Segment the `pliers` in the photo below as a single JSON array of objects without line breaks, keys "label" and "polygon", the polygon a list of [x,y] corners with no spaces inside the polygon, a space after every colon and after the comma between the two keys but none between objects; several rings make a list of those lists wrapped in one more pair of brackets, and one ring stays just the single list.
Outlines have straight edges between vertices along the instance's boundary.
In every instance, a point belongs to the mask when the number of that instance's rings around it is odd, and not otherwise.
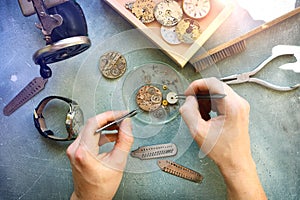
[{"label": "pliers", "polygon": [[[272,55],[264,61],[257,67],[253,70],[252,71],[239,74],[236,74],[221,78],[220,80],[223,81],[228,84],[238,84],[247,82],[251,82],[256,83],[271,89],[279,91],[290,91],[300,87],[300,83],[293,86],[287,87],[278,86],[257,78],[255,78],[251,77],[257,73],[271,61],[277,57],[283,55],[293,55],[297,58],[300,54],[300,46],[279,45],[276,46],[272,48]],[[300,59],[295,63],[292,64],[296,64],[300,65]]]}]

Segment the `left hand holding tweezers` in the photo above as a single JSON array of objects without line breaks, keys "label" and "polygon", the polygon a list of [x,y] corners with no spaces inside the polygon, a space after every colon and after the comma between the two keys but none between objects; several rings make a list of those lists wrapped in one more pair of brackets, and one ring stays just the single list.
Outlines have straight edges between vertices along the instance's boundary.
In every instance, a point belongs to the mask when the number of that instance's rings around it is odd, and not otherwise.
[{"label": "left hand holding tweezers", "polygon": [[117,124],[124,120],[124,119],[129,118],[135,116],[138,112],[138,110],[136,109],[126,114],[112,122],[107,124],[107,125],[104,126],[97,130],[96,129],[96,133],[99,133],[104,130]]},{"label": "left hand holding tweezers", "polygon": [[[283,55],[292,55],[299,54],[300,52],[300,46],[279,45],[272,48],[272,55],[264,61],[256,68],[253,70],[249,72],[238,74],[236,74],[229,76],[221,78],[220,80],[223,81],[228,84],[238,84],[248,82],[253,82],[261,85],[274,90],[281,91],[288,91],[293,90],[300,87],[300,83],[293,86],[287,87],[278,86],[257,78],[255,78],[251,77],[257,73],[271,61],[277,57]],[[300,64],[300,59],[296,61]]]}]

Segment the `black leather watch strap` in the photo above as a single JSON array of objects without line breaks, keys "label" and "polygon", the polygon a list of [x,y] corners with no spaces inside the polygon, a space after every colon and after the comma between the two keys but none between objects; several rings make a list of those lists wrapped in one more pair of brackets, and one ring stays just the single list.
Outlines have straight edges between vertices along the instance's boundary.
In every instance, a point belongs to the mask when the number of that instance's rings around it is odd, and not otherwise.
[{"label": "black leather watch strap", "polygon": [[74,137],[68,133],[67,132],[68,137],[64,138],[59,137],[55,136],[54,132],[48,129],[46,125],[44,116],[43,115],[43,111],[49,101],[56,99],[62,100],[68,104],[69,104],[70,108],[71,108],[72,103],[74,105],[78,105],[76,102],[68,98],[63,97],[59,96],[48,96],[41,101],[35,109],[33,114],[34,124],[37,129],[41,135],[47,138],[54,140],[61,141],[65,141],[74,139],[77,137]]}]

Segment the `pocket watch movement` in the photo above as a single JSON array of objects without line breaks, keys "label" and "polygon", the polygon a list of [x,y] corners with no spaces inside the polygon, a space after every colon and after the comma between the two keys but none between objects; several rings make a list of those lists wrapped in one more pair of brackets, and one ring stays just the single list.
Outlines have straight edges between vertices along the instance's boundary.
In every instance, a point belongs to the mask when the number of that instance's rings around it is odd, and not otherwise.
[{"label": "pocket watch movement", "polygon": [[164,26],[173,26],[177,24],[182,18],[183,14],[183,12],[180,6],[176,1],[172,0],[164,0],[156,5],[154,9],[154,15],[157,21]]},{"label": "pocket watch movement", "polygon": [[154,11],[155,3],[154,4],[153,0],[137,0],[131,5],[129,4],[125,6],[128,6],[130,8],[132,13],[143,23],[149,23],[154,21],[155,19],[154,15]]},{"label": "pocket watch movement", "polygon": [[99,69],[103,75],[104,76],[107,78],[111,79],[115,79],[120,77],[125,73],[127,66],[126,60],[124,56],[121,53],[117,52],[108,52],[106,53],[100,57],[100,62]]},{"label": "pocket watch movement", "polygon": [[176,31],[178,38],[181,42],[188,43],[193,43],[201,34],[200,26],[198,22],[196,20],[188,18],[186,18],[182,20],[176,25]]},{"label": "pocket watch movement", "polygon": [[137,93],[136,98],[136,102],[139,107],[140,108],[145,111],[154,111],[158,109],[161,105],[162,97],[162,93],[159,88],[150,85],[146,85],[142,87],[141,87]]}]

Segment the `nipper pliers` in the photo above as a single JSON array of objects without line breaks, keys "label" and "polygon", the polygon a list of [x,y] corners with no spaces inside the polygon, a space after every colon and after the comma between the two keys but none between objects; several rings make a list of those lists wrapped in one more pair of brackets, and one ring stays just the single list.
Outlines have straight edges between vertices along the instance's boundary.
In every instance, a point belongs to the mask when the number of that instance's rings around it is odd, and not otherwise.
[{"label": "nipper pliers", "polygon": [[[220,80],[223,81],[228,84],[238,84],[247,82],[251,82],[256,83],[271,89],[279,91],[288,91],[293,90],[300,87],[300,83],[293,86],[286,87],[278,86],[268,82],[261,79],[252,77],[268,64],[271,61],[277,57],[283,55],[293,55],[297,58],[297,62],[292,64],[298,65],[296,64],[300,65],[300,46],[279,45],[276,46],[272,48],[272,55],[261,63],[260,65],[253,70],[252,71],[239,74],[236,74],[221,78]],[[299,59],[298,61],[298,57],[299,55]]]}]

